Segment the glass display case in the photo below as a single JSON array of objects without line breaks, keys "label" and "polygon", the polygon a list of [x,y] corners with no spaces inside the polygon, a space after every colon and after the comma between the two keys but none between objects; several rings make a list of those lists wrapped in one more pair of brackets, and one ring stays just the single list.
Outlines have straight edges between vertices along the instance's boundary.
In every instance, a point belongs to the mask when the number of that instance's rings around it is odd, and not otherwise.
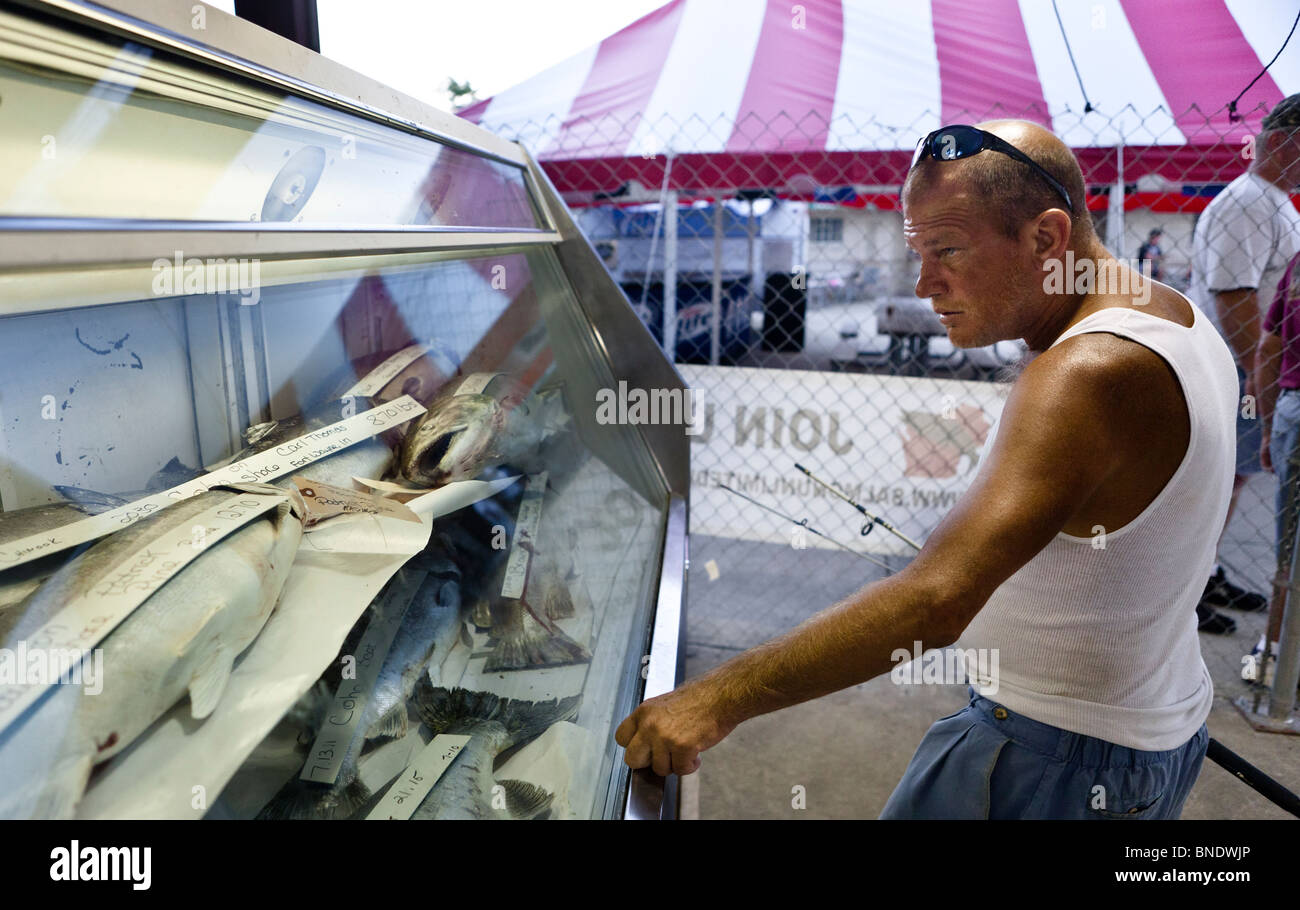
[{"label": "glass display case", "polygon": [[0,9],[0,721],[0,817],[423,818],[673,817],[672,784],[624,767],[613,729],[638,703],[680,681],[689,441],[681,421],[633,422],[603,416],[597,402],[621,385],[687,399],[679,376],[658,349],[526,150],[375,83],[241,20],[199,5],[123,0],[105,5],[33,0]]}]

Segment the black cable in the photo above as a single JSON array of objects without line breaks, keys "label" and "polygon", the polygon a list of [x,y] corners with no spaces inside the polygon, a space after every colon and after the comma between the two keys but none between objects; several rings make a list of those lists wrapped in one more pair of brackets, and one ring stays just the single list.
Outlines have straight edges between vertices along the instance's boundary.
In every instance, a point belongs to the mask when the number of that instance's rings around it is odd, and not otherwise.
[{"label": "black cable", "polygon": [[1067,51],[1072,66],[1082,94],[1085,101],[1084,113],[1092,112],[1094,109],[1087,95],[1068,40],[1057,6],[1056,0],[1052,0],[1052,5]]},{"label": "black cable", "polygon": [[1218,764],[1276,805],[1300,818],[1300,797],[1221,744],[1217,739],[1209,739],[1206,757]]},{"label": "black cable", "polygon": [[1296,29],[1297,24],[1300,24],[1300,12],[1296,19],[1281,48],[1258,75],[1227,105],[1230,123],[1243,119],[1236,111],[1236,104],[1244,95],[1269,69],[1278,58],[1289,42]]}]

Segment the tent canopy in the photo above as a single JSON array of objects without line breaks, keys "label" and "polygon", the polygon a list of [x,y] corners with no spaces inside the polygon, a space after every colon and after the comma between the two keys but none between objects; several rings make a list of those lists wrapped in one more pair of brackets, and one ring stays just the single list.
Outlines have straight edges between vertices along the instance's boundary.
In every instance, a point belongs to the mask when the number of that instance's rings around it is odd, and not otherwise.
[{"label": "tent canopy", "polygon": [[1296,0],[1056,0],[1059,18],[1048,0],[827,0],[673,0],[599,43],[524,82],[462,111],[461,115],[527,145],[563,192],[607,191],[633,180],[657,190],[672,156],[668,185],[686,192],[761,187],[799,193],[802,186],[896,187],[919,137],[942,124],[1015,116],[1046,124],[1076,149],[1091,182],[1109,182],[1118,173],[1115,145],[1123,144],[1125,178],[1157,173],[1178,182],[1223,182],[1245,167],[1244,149],[1268,107],[1300,88],[1300,39],[1295,40],[1237,104],[1244,120],[1231,121],[1226,106],[1276,54],[1297,16]]}]

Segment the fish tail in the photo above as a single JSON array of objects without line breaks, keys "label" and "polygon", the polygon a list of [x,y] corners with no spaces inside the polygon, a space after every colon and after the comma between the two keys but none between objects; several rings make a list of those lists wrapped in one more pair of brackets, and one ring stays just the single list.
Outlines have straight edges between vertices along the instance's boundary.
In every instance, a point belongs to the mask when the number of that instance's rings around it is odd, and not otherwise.
[{"label": "fish tail", "polygon": [[[19,786],[0,796],[0,819],[52,819],[61,820],[71,818],[85,790],[93,764],[93,757],[86,755],[60,762],[46,772],[38,785]],[[12,781],[6,781],[6,790],[10,787]]]},{"label": "fish tail", "polygon": [[548,626],[534,619],[528,611],[524,611],[522,621],[500,630],[496,647],[485,663],[485,670],[489,672],[570,664],[591,660],[591,654],[587,648],[573,639],[557,626],[553,625]]},{"label": "fish tail", "polygon": [[347,785],[329,787],[300,780],[296,778],[286,784],[277,796],[260,811],[257,818],[267,820],[308,820],[319,819],[340,820],[349,818],[354,815],[366,804],[372,794],[359,778],[353,778]]},{"label": "fish tail", "polygon": [[393,739],[400,739],[406,736],[409,729],[409,724],[405,702],[400,702],[389,709],[366,729],[364,736],[367,740],[385,737]]},{"label": "fish tail", "polygon": [[413,697],[416,710],[422,721],[435,733],[454,733],[472,729],[477,724],[494,722],[506,728],[507,739],[503,749],[538,735],[554,723],[575,718],[582,696],[539,702],[505,698],[491,693],[455,688],[436,687],[423,676],[418,683]]},{"label": "fish tail", "polygon": [[96,514],[128,504],[128,500],[115,495],[73,486],[63,485],[54,485],[53,489],[66,499],[72,502],[89,514]]},{"label": "fish tail", "polygon": [[550,809],[554,800],[554,794],[540,787],[525,781],[514,779],[504,779],[497,782],[503,787],[508,812],[516,819],[535,819]]}]

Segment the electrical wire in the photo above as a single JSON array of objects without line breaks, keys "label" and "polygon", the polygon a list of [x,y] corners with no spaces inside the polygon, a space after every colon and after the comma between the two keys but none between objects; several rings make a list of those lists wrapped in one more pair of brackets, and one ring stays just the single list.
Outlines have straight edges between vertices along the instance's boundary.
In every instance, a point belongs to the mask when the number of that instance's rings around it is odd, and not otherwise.
[{"label": "electrical wire", "polygon": [[1285,49],[1300,22],[1300,13],[1298,13],[1291,29],[1278,52],[1261,71],[1227,106],[1230,122],[1235,122],[1243,119],[1237,112],[1237,103],[1254,84],[1267,73],[1269,69]]},{"label": "electrical wire", "polygon": [[1058,9],[1056,0],[1052,0],[1052,5],[1072,67],[1085,102],[1084,113],[1090,113],[1095,109],[1089,100],[1080,74]]}]

